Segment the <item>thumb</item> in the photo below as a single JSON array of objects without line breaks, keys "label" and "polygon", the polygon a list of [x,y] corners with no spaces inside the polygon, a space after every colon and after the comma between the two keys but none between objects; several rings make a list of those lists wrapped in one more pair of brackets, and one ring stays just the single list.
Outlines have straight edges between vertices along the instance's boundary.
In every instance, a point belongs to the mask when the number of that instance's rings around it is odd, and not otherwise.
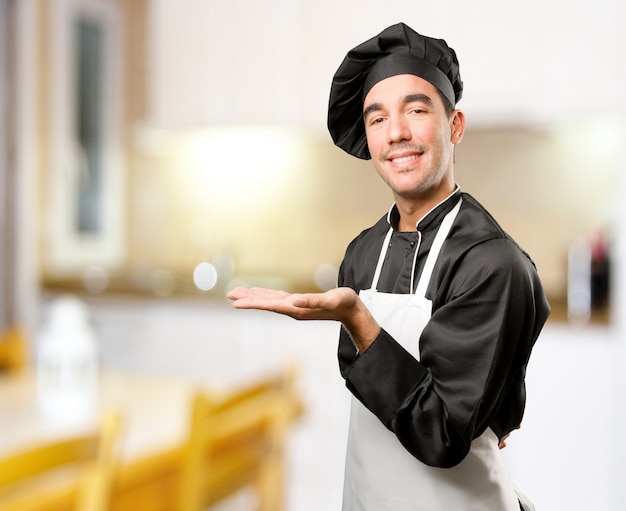
[{"label": "thumb", "polygon": [[298,294],[300,295],[294,295],[292,301],[292,305],[296,307],[305,308],[307,308],[309,302],[308,298],[304,295]]}]

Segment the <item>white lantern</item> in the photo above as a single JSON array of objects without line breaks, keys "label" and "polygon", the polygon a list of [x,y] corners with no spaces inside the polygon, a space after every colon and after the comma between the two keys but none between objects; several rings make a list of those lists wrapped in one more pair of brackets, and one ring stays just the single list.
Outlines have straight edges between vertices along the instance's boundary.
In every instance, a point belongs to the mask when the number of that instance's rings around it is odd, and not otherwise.
[{"label": "white lantern", "polygon": [[98,369],[99,361],[95,331],[89,323],[88,310],[85,304],[77,298],[69,295],[57,298],[51,305],[48,320],[41,332],[39,340],[37,364],[38,382],[38,399],[40,410],[45,418],[57,421],[73,421],[93,418],[98,406]]}]

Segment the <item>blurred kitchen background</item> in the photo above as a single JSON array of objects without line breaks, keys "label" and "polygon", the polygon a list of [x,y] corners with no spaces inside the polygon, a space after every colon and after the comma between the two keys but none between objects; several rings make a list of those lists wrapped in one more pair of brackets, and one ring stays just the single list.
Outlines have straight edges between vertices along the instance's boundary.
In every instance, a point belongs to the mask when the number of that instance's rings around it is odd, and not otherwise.
[{"label": "blurred kitchen background", "polygon": [[295,426],[289,451],[288,510],[299,511],[340,509],[348,397],[335,365],[337,325],[315,322],[303,323],[252,311],[233,311],[224,294],[234,284],[273,286],[295,291],[323,290],[332,286],[347,242],[387,211],[392,198],[368,162],[356,161],[332,145],[325,124],[330,79],[348,49],[399,20],[427,35],[444,38],[458,52],[465,89],[459,106],[467,115],[468,131],[457,151],[457,178],[461,188],[478,198],[535,260],[554,310],[529,364],[527,413],[522,429],[514,434],[504,454],[515,482],[534,499],[538,510],[626,510],[626,378],[625,271],[626,194],[625,9],[621,0],[500,2],[493,0],[435,2],[351,0],[269,0],[0,0],[0,328],[18,325],[28,334],[30,363],[36,364],[37,340],[51,303],[60,295],[73,294],[86,303],[97,335],[102,367],[155,375],[173,375],[222,385],[248,378],[290,360],[298,363],[305,413]]}]

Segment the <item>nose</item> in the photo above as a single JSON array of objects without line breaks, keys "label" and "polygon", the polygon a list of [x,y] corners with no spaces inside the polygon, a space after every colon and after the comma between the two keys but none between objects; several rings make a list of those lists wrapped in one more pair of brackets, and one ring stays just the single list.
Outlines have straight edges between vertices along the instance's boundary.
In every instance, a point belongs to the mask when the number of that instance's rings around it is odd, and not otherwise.
[{"label": "nose", "polygon": [[396,115],[389,118],[388,127],[388,139],[389,143],[395,143],[403,141],[411,140],[411,132],[409,127],[408,120],[404,116],[400,115]]}]

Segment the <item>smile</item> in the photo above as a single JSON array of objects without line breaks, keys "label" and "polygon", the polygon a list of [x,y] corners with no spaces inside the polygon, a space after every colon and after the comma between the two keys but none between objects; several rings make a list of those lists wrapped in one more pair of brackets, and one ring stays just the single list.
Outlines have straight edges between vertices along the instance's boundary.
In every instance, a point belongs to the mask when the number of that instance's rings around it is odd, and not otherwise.
[{"label": "smile", "polygon": [[391,160],[393,163],[400,164],[405,163],[418,159],[419,155],[414,154],[414,155],[405,156],[396,158],[392,158]]}]

